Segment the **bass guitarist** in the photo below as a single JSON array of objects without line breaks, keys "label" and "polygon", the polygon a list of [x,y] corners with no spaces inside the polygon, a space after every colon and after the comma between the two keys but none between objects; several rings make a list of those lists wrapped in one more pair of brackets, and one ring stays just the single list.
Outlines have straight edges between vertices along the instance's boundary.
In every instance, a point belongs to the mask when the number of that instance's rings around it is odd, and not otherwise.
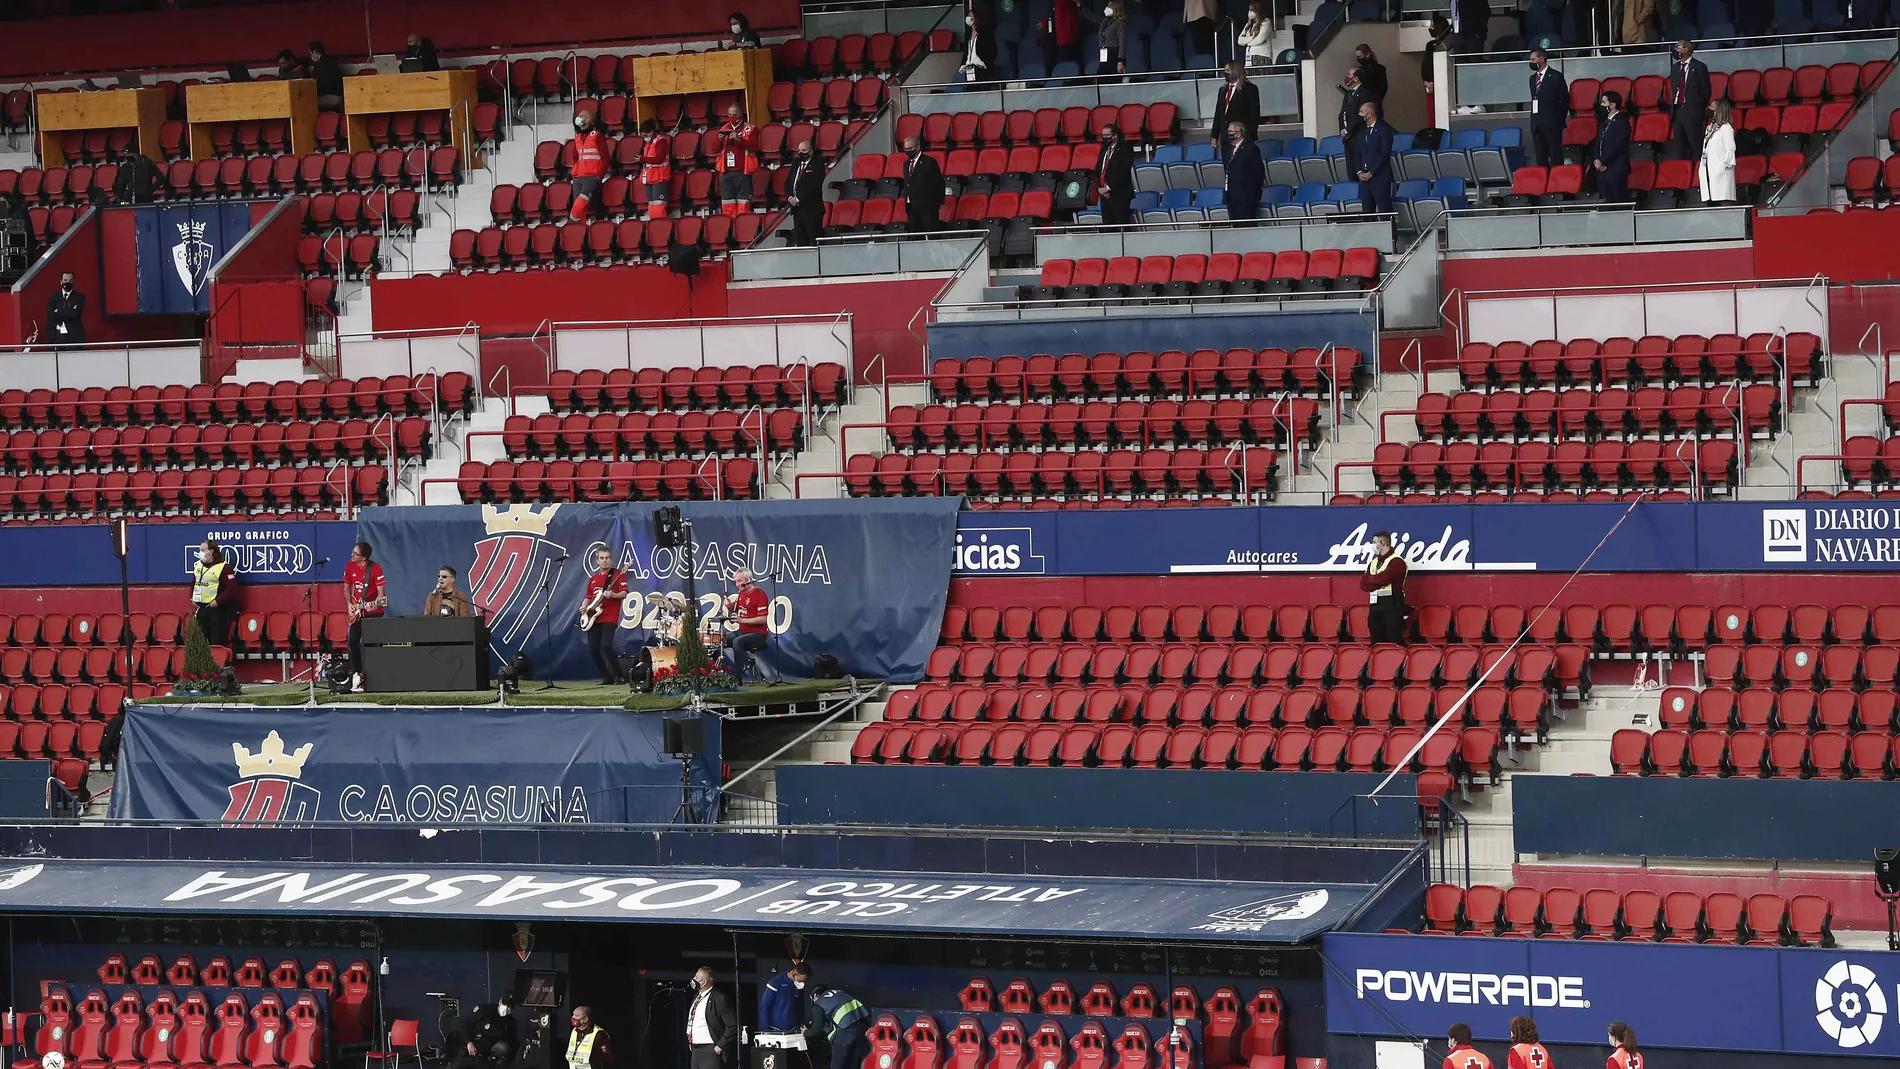
[{"label": "bass guitarist", "polygon": [[603,685],[621,684],[625,681],[620,671],[614,647],[614,638],[620,622],[623,604],[628,595],[626,572],[612,568],[612,551],[605,547],[598,547],[593,552],[593,573],[589,578],[580,613],[580,626],[586,635],[589,654],[600,673],[600,680]]}]

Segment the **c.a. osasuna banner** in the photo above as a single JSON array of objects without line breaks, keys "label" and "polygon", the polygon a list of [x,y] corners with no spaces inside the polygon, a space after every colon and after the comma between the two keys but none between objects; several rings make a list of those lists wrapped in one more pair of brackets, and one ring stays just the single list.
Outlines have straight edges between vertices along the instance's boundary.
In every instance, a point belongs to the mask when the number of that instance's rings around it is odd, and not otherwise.
[{"label": "c.a. osasuna banner", "polygon": [[726,927],[1173,939],[1222,942],[1292,943],[1310,939],[1342,922],[1371,890],[1363,884],[1262,883],[1069,876],[1011,878],[979,874],[707,867],[405,866],[322,863],[292,864],[0,858],[0,911],[301,915],[312,918],[397,916],[523,920],[564,918],[714,924]]},{"label": "c.a. osasuna banner", "polygon": [[[617,710],[506,707],[428,708],[327,706],[279,708],[199,705],[136,705],[126,713],[110,812],[114,818],[216,821],[249,827],[310,822],[477,824],[524,823],[669,823],[681,802],[680,761],[664,753],[662,716]],[[707,809],[720,762],[720,718],[703,713],[704,750],[689,766],[695,808]]]},{"label": "c.a. osasuna banner", "polygon": [[692,553],[656,545],[654,517],[661,504],[644,503],[376,508],[364,510],[357,529],[387,573],[392,614],[419,614],[440,564],[451,563],[464,575],[464,589],[488,617],[493,651],[503,659],[525,651],[540,673],[550,666],[554,678],[577,678],[594,671],[577,618],[597,547],[611,549],[614,567],[626,570],[631,593],[615,644],[627,651],[654,639],[660,595],[687,591],[689,575],[703,616],[719,608],[734,569],[750,570],[768,595],[770,638],[761,660],[778,677],[803,677],[819,654],[834,654],[844,671],[871,678],[918,679],[938,635],[947,594],[959,499],[920,499],[682,503],[681,510],[693,525]]}]

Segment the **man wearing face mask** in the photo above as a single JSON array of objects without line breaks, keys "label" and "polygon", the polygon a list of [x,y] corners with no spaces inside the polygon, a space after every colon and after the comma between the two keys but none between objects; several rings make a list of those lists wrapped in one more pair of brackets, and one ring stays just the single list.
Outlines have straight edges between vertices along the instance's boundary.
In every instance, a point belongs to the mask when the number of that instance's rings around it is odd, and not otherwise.
[{"label": "man wearing face mask", "polygon": [[904,169],[904,194],[907,224],[907,231],[913,233],[930,233],[938,230],[945,189],[942,172],[935,160],[924,152],[918,136],[904,138],[903,149],[907,157]]},{"label": "man wearing face mask", "polygon": [[1598,194],[1602,202],[1613,204],[1629,201],[1628,182],[1631,169],[1629,154],[1631,131],[1629,119],[1622,112],[1622,96],[1614,91],[1605,91],[1599,101],[1605,116],[1600,126],[1594,148],[1593,168],[1596,174]]},{"label": "man wearing face mask", "polygon": [[720,176],[720,211],[731,218],[749,212],[754,172],[758,169],[758,157],[754,149],[756,130],[746,119],[738,102],[733,102],[727,109],[726,120],[719,129],[720,141],[715,163]]},{"label": "man wearing face mask", "polygon": [[1105,125],[1101,131],[1102,152],[1098,170],[1097,181],[1103,225],[1122,225],[1132,222],[1131,206],[1134,194],[1133,162],[1132,151],[1122,138],[1116,125]]},{"label": "man wearing face mask", "polygon": [[808,998],[802,993],[807,989],[811,973],[810,966],[797,961],[784,973],[771,979],[761,991],[759,1005],[759,1030],[766,1033],[790,1033],[802,1030],[806,1026]]},{"label": "man wearing face mask", "polygon": [[865,1031],[873,1013],[861,1001],[842,989],[828,987],[816,990],[811,994],[812,1021],[807,1030],[825,1037],[830,1045],[830,1069],[855,1069],[862,1064],[869,1052]]},{"label": "man wearing face mask", "polygon": [[810,141],[806,140],[797,145],[797,160],[788,184],[789,202],[792,208],[793,228],[791,243],[796,246],[813,246],[822,228],[824,212],[823,185],[825,168],[815,155]]},{"label": "man wearing face mask", "polygon": [[67,271],[62,274],[59,289],[49,297],[44,328],[41,340],[56,346],[85,344],[83,317],[85,309],[85,296],[76,289],[74,272]]},{"label": "man wearing face mask", "polygon": [[1532,160],[1535,166],[1551,167],[1562,163],[1562,143],[1569,102],[1569,91],[1563,74],[1550,66],[1547,52],[1541,47],[1531,51],[1529,88],[1531,92]]},{"label": "man wearing face mask", "polygon": [[494,1006],[481,1006],[470,1029],[471,1041],[477,1055],[501,1065],[510,1064],[519,1045],[519,1035],[511,1000],[504,995]]},{"label": "man wearing face mask", "polygon": [[1360,83],[1367,99],[1382,106],[1388,90],[1388,79],[1386,69],[1377,59],[1370,46],[1362,43],[1356,47],[1354,55]]},{"label": "man wearing face mask", "polygon": [[572,1029],[565,1056],[565,1069],[611,1069],[614,1063],[614,1055],[607,1032],[594,1024],[589,1006],[578,1006],[572,1011],[570,1022]]},{"label": "man wearing face mask", "polygon": [[691,1052],[689,1069],[723,1069],[731,1063],[737,1052],[738,1022],[730,998],[714,986],[712,969],[702,966],[694,975],[692,983],[695,995],[688,1012],[687,1037]]},{"label": "man wearing face mask", "polygon": [[729,15],[729,29],[731,36],[725,47],[729,49],[755,49],[763,46],[757,31],[751,27],[747,16],[741,12],[734,12]]},{"label": "man wearing face mask", "polygon": [[597,195],[606,174],[608,156],[611,151],[604,136],[597,131],[595,112],[591,109],[578,112],[574,117],[576,132],[574,143],[576,153],[571,172],[573,183],[573,194],[569,214],[571,221],[584,222],[588,217],[590,204]]},{"label": "man wearing face mask", "polygon": [[641,125],[641,132],[645,139],[641,157],[640,181],[646,189],[649,220],[667,218],[667,198],[670,191],[672,137],[655,119],[649,118]]}]

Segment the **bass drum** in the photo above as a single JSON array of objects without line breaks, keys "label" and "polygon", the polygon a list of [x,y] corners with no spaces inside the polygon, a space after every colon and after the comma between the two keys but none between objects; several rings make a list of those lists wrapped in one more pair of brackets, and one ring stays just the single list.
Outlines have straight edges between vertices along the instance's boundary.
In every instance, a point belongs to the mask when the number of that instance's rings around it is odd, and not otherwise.
[{"label": "bass drum", "polygon": [[643,648],[640,652],[637,673],[641,686],[646,690],[651,690],[656,672],[662,669],[673,669],[677,667],[677,646],[651,646]]}]

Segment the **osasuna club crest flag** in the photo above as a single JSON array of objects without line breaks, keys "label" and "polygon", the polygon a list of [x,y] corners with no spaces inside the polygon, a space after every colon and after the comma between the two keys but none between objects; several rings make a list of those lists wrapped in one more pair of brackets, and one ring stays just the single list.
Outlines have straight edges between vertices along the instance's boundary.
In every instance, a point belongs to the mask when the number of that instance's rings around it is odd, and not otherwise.
[{"label": "osasuna club crest flag", "polygon": [[123,209],[135,212],[137,263],[137,310],[142,313],[186,314],[208,313],[216,267],[251,229],[254,208],[250,203],[208,202]]}]

